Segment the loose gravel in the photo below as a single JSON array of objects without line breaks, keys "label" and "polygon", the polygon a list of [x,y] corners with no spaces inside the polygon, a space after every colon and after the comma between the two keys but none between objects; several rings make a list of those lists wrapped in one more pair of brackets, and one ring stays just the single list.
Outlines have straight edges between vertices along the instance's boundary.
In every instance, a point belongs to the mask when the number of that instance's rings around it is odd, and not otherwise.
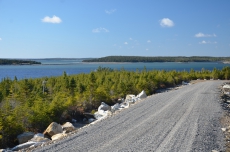
[{"label": "loose gravel", "polygon": [[223,81],[206,81],[186,86],[178,90],[153,95],[140,102],[133,105],[129,108],[122,111],[106,119],[84,128],[80,129],[74,134],[62,140],[57,141],[49,145],[39,147],[33,150],[37,152],[46,151],[61,151],[65,152],[68,151],[83,152],[87,151],[94,152],[111,152],[136,151],[173,152],[185,152],[189,151],[196,152],[206,152],[214,150],[220,151],[224,151],[224,139],[219,120],[223,113],[223,111],[219,103],[218,104],[219,94],[218,86],[223,85]]}]

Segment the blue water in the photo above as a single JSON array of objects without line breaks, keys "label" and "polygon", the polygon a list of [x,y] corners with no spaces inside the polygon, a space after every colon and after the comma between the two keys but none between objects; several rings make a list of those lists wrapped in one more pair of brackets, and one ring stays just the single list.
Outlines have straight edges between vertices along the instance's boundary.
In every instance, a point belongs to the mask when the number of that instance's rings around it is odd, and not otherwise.
[{"label": "blue water", "polygon": [[8,77],[12,79],[16,76],[18,79],[31,78],[47,77],[54,76],[58,76],[62,75],[64,71],[69,75],[83,73],[88,73],[92,71],[95,71],[99,66],[106,67],[107,67],[118,70],[123,69],[131,71],[136,71],[137,69],[142,70],[143,70],[145,66],[147,70],[155,70],[153,69],[160,70],[175,70],[180,71],[184,70],[189,71],[192,69],[196,70],[200,70],[203,68],[208,70],[212,70],[214,68],[221,69],[226,66],[230,66],[230,64],[224,64],[220,62],[208,62],[200,63],[196,62],[186,63],[177,63],[171,62],[157,63],[83,63],[81,59],[51,59],[53,60],[44,59],[42,60],[40,59],[35,61],[39,61],[43,64],[39,65],[10,65],[0,66],[0,82],[4,77]]}]

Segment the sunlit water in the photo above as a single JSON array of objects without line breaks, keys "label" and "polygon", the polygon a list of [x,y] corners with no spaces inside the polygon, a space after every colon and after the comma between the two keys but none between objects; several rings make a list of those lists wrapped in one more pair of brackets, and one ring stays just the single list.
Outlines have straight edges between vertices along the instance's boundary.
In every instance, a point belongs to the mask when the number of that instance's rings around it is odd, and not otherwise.
[{"label": "sunlit water", "polygon": [[203,68],[208,70],[212,70],[214,68],[221,69],[226,66],[230,66],[230,64],[224,64],[220,62],[196,62],[184,63],[166,62],[160,63],[156,62],[152,63],[84,63],[79,59],[63,60],[57,59],[53,59],[51,60],[37,60],[35,61],[39,61],[43,64],[39,65],[10,65],[0,66],[0,81],[4,78],[8,77],[12,79],[16,76],[18,79],[29,78],[36,78],[43,77],[58,76],[62,75],[64,71],[69,75],[83,73],[88,73],[92,71],[95,71],[99,66],[104,67],[108,67],[112,69],[118,70],[123,69],[131,71],[136,71],[138,68],[139,72],[145,68],[148,70],[175,70],[180,71],[184,70],[189,71],[192,69],[196,70],[200,70]]}]

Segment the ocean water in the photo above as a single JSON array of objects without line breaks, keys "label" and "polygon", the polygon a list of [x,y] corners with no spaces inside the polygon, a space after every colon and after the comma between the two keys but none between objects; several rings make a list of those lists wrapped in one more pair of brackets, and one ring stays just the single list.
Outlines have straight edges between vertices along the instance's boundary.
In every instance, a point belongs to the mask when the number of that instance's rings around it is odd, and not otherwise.
[{"label": "ocean water", "polygon": [[41,65],[8,65],[0,66],[0,81],[4,78],[8,77],[12,79],[16,76],[18,79],[31,78],[47,77],[54,76],[58,76],[62,75],[64,71],[69,75],[83,73],[90,73],[91,71],[95,71],[99,66],[104,67],[108,67],[117,70],[123,69],[131,71],[142,70],[144,69],[144,67],[148,70],[175,70],[180,71],[184,70],[189,71],[192,69],[196,70],[200,70],[203,68],[208,70],[212,70],[214,68],[221,69],[226,66],[230,66],[230,64],[226,64],[219,62],[194,62],[184,63],[166,62],[160,63],[156,62],[152,63],[86,63],[80,62],[83,60],[81,59],[36,59],[36,61],[38,61],[42,63]]}]

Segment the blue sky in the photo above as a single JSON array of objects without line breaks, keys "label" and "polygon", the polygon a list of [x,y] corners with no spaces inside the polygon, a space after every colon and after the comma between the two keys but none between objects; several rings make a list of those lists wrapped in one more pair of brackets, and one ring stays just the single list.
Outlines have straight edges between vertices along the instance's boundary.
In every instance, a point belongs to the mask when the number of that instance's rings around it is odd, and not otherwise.
[{"label": "blue sky", "polygon": [[63,58],[101,57],[113,55],[154,56],[230,56],[230,0],[163,0],[0,0],[0,58],[54,58],[58,57]]}]

